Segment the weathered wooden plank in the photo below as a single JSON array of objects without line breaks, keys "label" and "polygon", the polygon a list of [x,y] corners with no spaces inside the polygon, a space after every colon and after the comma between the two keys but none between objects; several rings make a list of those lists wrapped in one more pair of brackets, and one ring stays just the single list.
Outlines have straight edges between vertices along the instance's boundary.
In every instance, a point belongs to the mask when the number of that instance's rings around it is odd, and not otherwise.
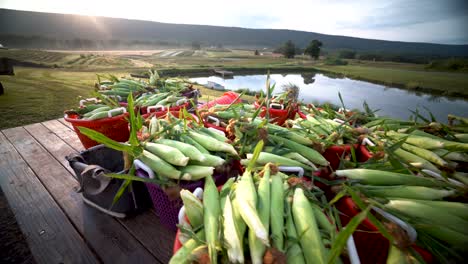
[{"label": "weathered wooden plank", "polygon": [[49,121],[43,122],[42,124],[50,130],[60,138],[72,147],[77,151],[85,150],[74,130],[66,126],[62,123],[57,120],[51,120]]},{"label": "weathered wooden plank", "polygon": [[5,194],[14,213],[20,227],[26,238],[32,253],[37,263],[99,263],[98,259],[88,247],[83,239],[70,222],[54,200],[30,168],[2,133],[0,133],[0,184]]},{"label": "weathered wooden plank", "polygon": [[25,126],[24,127],[44,148],[54,156],[56,160],[60,162],[74,177],[74,172],[70,166],[68,161],[65,158],[65,156],[76,153],[76,150],[66,143],[50,130],[40,123],[35,123],[37,124],[33,124]]},{"label": "weathered wooden plank", "polygon": [[67,122],[64,118],[61,118],[57,119],[57,120],[72,130],[73,130],[73,125],[72,127],[71,123]]},{"label": "weathered wooden plank", "polygon": [[12,128],[4,131],[5,135],[12,143],[67,215],[81,234],[105,263],[158,263],[159,261],[149,252],[115,219],[87,206],[82,202],[81,195],[75,192],[74,188],[77,186],[77,182],[63,166],[57,161],[23,128]]},{"label": "weathered wooden plank", "polygon": [[131,218],[120,220],[137,239],[161,261],[164,263],[168,263],[172,255],[173,249],[173,244],[175,237],[175,232],[166,228],[160,223],[153,210],[151,210]]},{"label": "weathered wooden plank", "polygon": [[[150,210],[150,211],[133,218],[123,220],[119,220],[151,253],[164,263],[167,263],[172,255],[172,243],[175,236],[174,232],[165,228],[159,224],[159,219],[155,216],[154,211]],[[52,135],[51,139],[44,138],[45,131],[41,127],[36,124],[25,127],[42,145],[45,148],[57,159],[65,156],[67,152],[53,154],[56,152],[53,150],[60,147],[52,145],[58,140]],[[59,129],[63,130],[63,126],[57,123],[56,119],[42,123],[52,129]],[[73,140],[67,133],[67,140]],[[76,135],[75,136],[75,140],[79,141]],[[62,131],[56,134],[63,134]]]}]

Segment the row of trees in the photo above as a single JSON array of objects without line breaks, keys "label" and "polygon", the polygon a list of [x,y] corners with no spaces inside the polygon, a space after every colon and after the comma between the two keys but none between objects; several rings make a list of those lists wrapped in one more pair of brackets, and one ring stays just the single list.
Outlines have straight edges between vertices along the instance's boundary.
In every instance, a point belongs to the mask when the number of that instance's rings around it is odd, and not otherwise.
[{"label": "row of trees", "polygon": [[295,55],[304,53],[304,54],[308,55],[312,58],[317,59],[319,58],[321,47],[324,45],[321,41],[313,39],[309,44],[303,51],[299,48],[290,40],[289,40],[278,49],[275,51],[282,54],[287,58],[294,58]]}]

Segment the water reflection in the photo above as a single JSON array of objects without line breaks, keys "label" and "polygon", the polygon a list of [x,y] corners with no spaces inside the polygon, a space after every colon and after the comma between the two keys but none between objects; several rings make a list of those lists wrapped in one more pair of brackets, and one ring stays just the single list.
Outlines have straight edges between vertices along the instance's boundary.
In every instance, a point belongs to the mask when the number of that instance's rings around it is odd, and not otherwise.
[{"label": "water reflection", "polygon": [[[301,74],[271,74],[271,84],[276,83],[276,93],[283,91],[279,87],[290,83],[298,85],[301,89],[299,99],[306,103],[316,102],[321,103],[327,102],[337,105],[341,104],[338,97],[338,93],[342,94],[346,108],[355,108],[363,110],[363,102],[366,101],[372,110],[379,109],[378,114],[391,116],[406,119],[412,114],[409,110],[422,109],[426,108],[434,114],[438,121],[446,121],[448,113],[464,116],[468,116],[468,101],[461,99],[449,98],[442,96],[426,94],[420,91],[398,89],[372,83],[336,76],[328,76],[318,73],[303,73]],[[193,81],[203,84],[209,80],[219,83],[229,90],[237,90],[241,88],[247,88],[252,91],[258,91],[265,89],[266,75],[247,75],[245,76],[236,76],[232,79],[227,80],[214,76],[199,78],[192,78]]]}]

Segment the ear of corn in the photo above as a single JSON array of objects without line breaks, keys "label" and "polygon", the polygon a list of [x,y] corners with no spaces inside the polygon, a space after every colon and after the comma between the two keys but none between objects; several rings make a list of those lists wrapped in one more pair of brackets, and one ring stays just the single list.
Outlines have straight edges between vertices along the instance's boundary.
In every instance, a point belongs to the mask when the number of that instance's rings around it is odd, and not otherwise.
[{"label": "ear of corn", "polygon": [[212,151],[217,151],[229,153],[236,156],[238,155],[237,151],[235,150],[233,146],[227,143],[221,142],[208,136],[204,135],[191,131],[190,130],[189,135],[194,141],[195,141],[201,145],[206,149]]},{"label": "ear of corn", "polygon": [[306,263],[326,263],[324,252],[325,251],[316,222],[312,209],[307,199],[304,194],[302,189],[296,188],[294,192],[293,202],[292,209],[293,217],[296,228],[297,233],[300,238],[301,247],[306,250],[303,251]]},{"label": "ear of corn", "polygon": [[399,139],[406,137],[407,137],[406,142],[413,145],[426,149],[437,149],[444,148],[444,142],[440,140],[432,138],[414,135],[410,135],[398,133],[393,131],[390,131],[386,133],[388,136]]},{"label": "ear of corn", "polygon": [[427,169],[435,172],[440,173],[440,170],[435,166],[428,161],[423,158],[419,156],[406,151],[402,149],[398,149],[394,151],[394,154],[410,164],[415,167],[423,169]]},{"label": "ear of corn", "polygon": [[456,192],[453,190],[449,190],[432,188],[420,186],[405,186],[407,185],[399,186],[366,186],[364,185],[360,187],[367,195],[378,197],[391,198],[419,199],[420,200],[440,200],[446,197],[453,196]]},{"label": "ear of corn", "polygon": [[214,169],[213,167],[194,165],[188,165],[184,167],[179,168],[182,174],[182,179],[187,180],[198,180],[207,177],[211,178],[212,174],[213,176]]},{"label": "ear of corn", "polygon": [[289,239],[287,242],[287,252],[286,250],[287,263],[291,263],[304,264],[306,263],[304,258],[303,251],[298,241],[297,243],[298,238],[293,218],[292,211],[292,195],[288,200],[288,206],[286,212],[287,212],[286,225],[286,234]]},{"label": "ear of corn", "polygon": [[208,246],[209,254],[210,259],[211,263],[217,263],[217,252],[216,245],[218,240],[219,222],[220,213],[219,195],[218,191],[214,182],[211,176],[205,179],[205,183],[203,196],[204,210],[204,225],[206,241]]},{"label": "ear of corn", "polygon": [[189,160],[189,158],[184,155],[181,151],[176,148],[162,144],[152,143],[149,142],[144,144],[145,149],[158,156],[167,162],[174,165],[179,166],[186,166]]},{"label": "ear of corn", "polygon": [[233,263],[244,263],[244,255],[241,241],[243,237],[239,237],[239,234],[235,224],[236,220],[233,212],[233,208],[229,196],[226,196],[223,210],[224,228],[224,239],[227,246],[227,250],[229,261]]},{"label": "ear of corn", "polygon": [[215,167],[223,165],[225,162],[226,161],[222,158],[214,155],[208,154],[203,154],[204,158],[204,161],[200,162],[201,161],[190,161],[190,164],[195,165],[210,166]]},{"label": "ear of corn", "polygon": [[442,166],[446,166],[447,162],[445,161],[436,154],[428,150],[414,146],[404,143],[403,145],[402,143],[402,148],[410,152],[423,158],[428,161],[432,162],[437,165]]},{"label": "ear of corn", "polygon": [[[265,152],[261,152],[256,162],[259,164],[264,165],[270,162],[273,162],[281,166],[286,166],[301,167],[305,169],[305,170],[314,171],[314,168],[311,167],[300,162],[287,158],[273,154]],[[247,154],[247,158],[249,159],[251,158],[251,154]]]},{"label": "ear of corn", "polygon": [[[270,213],[270,168],[268,164],[265,168],[263,177],[260,179],[258,187],[257,204],[256,206],[260,220],[268,234],[269,229]],[[249,241],[249,245],[251,258],[253,264],[259,264],[263,263],[263,256],[265,252],[265,246],[261,240],[257,238],[255,230],[249,229],[248,237]]]},{"label": "ear of corn", "polygon": [[140,157],[141,161],[151,168],[154,171],[159,175],[170,178],[175,179],[179,179],[181,175],[181,172],[174,168],[173,166],[161,159],[157,156],[145,150],[144,150],[141,156]]},{"label": "ear of corn", "polygon": [[293,141],[276,136],[272,135],[269,136],[278,143],[282,144],[289,148],[293,151],[297,152],[301,155],[305,157],[313,163],[323,166],[328,166],[328,161],[319,153],[315,150],[313,149],[297,143]]},{"label": "ear of corn", "polygon": [[468,221],[465,220],[455,215],[449,213],[445,213],[441,214],[441,211],[438,209],[427,205],[416,200],[409,200],[393,199],[383,206],[388,210],[395,210],[401,213],[411,217],[430,220],[432,222],[446,227],[462,233],[468,236],[468,231],[465,227],[468,226]]},{"label": "ear of corn", "polygon": [[194,160],[197,161],[202,162],[205,160],[205,156],[195,147],[186,143],[181,142],[179,141],[167,139],[159,139],[155,142],[165,145],[170,146],[176,148],[180,151],[186,156],[190,158],[190,160]]},{"label": "ear of corn", "polygon": [[242,176],[240,180],[237,185],[236,192],[236,199],[238,208],[237,208],[242,218],[250,229],[254,231],[258,239],[260,239],[265,245],[269,245],[268,238],[268,233],[261,221],[256,209],[257,199],[257,194],[254,185],[251,173],[247,170]]},{"label": "ear of corn", "polygon": [[186,209],[185,210],[187,216],[193,229],[196,229],[202,225],[203,225],[203,206],[200,200],[191,192],[187,190],[181,190],[180,195],[184,205]]},{"label": "ear of corn", "polygon": [[416,186],[437,187],[445,186],[446,184],[443,182],[430,179],[422,177],[385,171],[365,169],[349,169],[347,170],[338,170],[334,173],[338,176],[343,177],[347,177],[353,180],[357,180],[359,182],[363,184],[375,185],[379,186],[394,185],[412,185]]},{"label": "ear of corn", "polygon": [[281,176],[277,174],[272,176],[271,183],[271,215],[270,219],[271,223],[271,230],[273,245],[275,248],[283,252],[284,250],[284,199],[285,197],[283,185],[283,180]]},{"label": "ear of corn", "polygon": [[196,141],[194,140],[190,137],[186,135],[181,135],[181,139],[186,143],[192,145],[200,152],[204,154],[210,154],[208,150],[206,149],[200,144]]}]

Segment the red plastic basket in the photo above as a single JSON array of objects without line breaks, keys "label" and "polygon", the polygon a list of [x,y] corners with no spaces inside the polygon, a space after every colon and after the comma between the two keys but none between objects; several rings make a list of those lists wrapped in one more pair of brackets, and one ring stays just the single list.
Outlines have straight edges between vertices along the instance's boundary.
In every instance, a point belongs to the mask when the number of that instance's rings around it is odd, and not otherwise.
[{"label": "red plastic basket", "polygon": [[79,119],[79,115],[73,114],[65,115],[64,119],[72,124],[73,127],[81,142],[85,149],[98,145],[99,143],[90,139],[84,135],[80,133],[78,127],[85,127],[99,132],[116,141],[125,142],[129,139],[129,135],[128,122],[127,118],[129,114],[127,113],[109,118],[105,118],[91,121]]},{"label": "red plastic basket", "polygon": [[207,109],[212,107],[217,104],[226,105],[228,105],[235,102],[235,103],[239,103],[242,101],[239,99],[237,99],[239,96],[240,95],[234,92],[230,91],[229,92],[225,92],[222,96],[216,99],[206,103],[199,106],[198,105],[198,109],[205,108]]},{"label": "red plastic basket", "polygon": [[[385,263],[388,255],[388,250],[390,245],[388,240],[384,236],[379,233],[377,228],[366,218],[361,223],[353,234],[354,239],[361,263]],[[336,207],[340,212],[340,216],[341,224],[344,226],[356,215],[361,211],[350,197],[345,197],[336,202]],[[333,146],[327,149],[323,155],[330,163],[333,170],[337,169],[339,165],[340,159],[343,154],[349,155],[351,151],[351,145],[343,145],[341,146]],[[365,146],[354,144],[357,161],[364,162],[370,159],[372,155]],[[422,256],[427,263],[432,263],[433,259],[431,254],[416,245],[411,246]],[[330,179],[330,171],[321,171],[316,175],[326,179]]]},{"label": "red plastic basket", "polygon": [[[270,121],[271,123],[275,123],[279,125],[283,125],[286,121],[288,119],[294,119],[297,111],[297,108],[289,109],[276,109],[270,108],[269,111]],[[261,118],[266,116],[266,107],[262,105],[262,110],[260,113]],[[253,102],[256,109],[258,109],[260,106],[257,102]]]}]

